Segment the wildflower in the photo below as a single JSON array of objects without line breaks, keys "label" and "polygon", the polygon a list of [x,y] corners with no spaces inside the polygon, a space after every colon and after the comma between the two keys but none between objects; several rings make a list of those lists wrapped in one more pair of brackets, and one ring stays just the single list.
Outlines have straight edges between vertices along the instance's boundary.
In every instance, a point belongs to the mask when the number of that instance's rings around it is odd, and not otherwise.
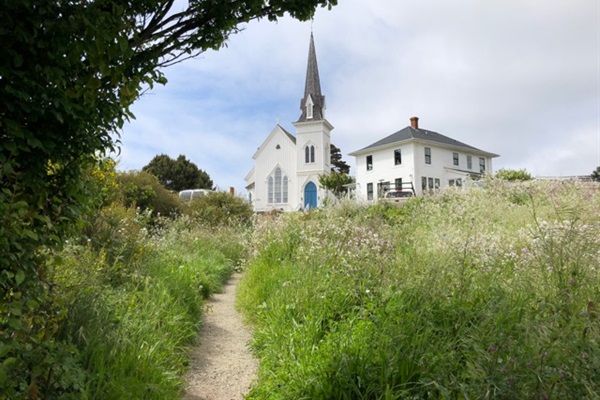
[{"label": "wildflower", "polygon": [[541,398],[544,399],[548,399],[548,396],[546,392],[542,392],[541,394]]}]

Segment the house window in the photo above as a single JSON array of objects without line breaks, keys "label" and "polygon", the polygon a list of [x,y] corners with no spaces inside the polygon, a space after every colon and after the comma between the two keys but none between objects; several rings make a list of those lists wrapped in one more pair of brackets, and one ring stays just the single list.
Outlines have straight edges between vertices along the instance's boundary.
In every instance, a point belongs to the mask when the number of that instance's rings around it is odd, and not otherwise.
[{"label": "house window", "polygon": [[456,180],[456,186],[461,187],[462,185],[462,180],[463,179],[459,178],[457,179]]},{"label": "house window", "polygon": [[422,177],[422,190],[426,190],[427,188],[427,179],[426,177]]},{"label": "house window", "polygon": [[467,167],[468,169],[472,169],[472,156],[468,155],[467,156]]},{"label": "house window", "polygon": [[367,199],[369,200],[373,200],[373,183],[367,183]]},{"label": "house window", "polygon": [[448,182],[448,183],[450,187],[455,186],[455,181],[454,179],[450,179]]},{"label": "house window", "polygon": [[402,190],[402,178],[396,178],[395,181],[395,190]]},{"label": "house window", "polygon": [[459,164],[459,154],[455,152],[453,154],[453,165],[458,166]]},{"label": "house window", "polygon": [[313,163],[315,162],[315,148],[314,146],[310,146],[310,162]]},{"label": "house window", "polygon": [[428,185],[429,189],[434,189],[434,179],[431,177],[429,177],[428,180]]},{"label": "house window", "polygon": [[268,178],[268,203],[273,204],[288,203],[288,179],[279,166],[274,171]]},{"label": "house window", "polygon": [[439,178],[435,178],[435,189],[439,189],[440,187],[440,180]]},{"label": "house window", "polygon": [[425,163],[427,164],[431,164],[431,148],[427,147],[424,148],[425,158]]},{"label": "house window", "polygon": [[401,149],[398,149],[394,150],[394,159],[395,165],[401,165],[402,161],[401,153]]},{"label": "house window", "polygon": [[485,168],[486,170],[485,163],[485,158],[479,158],[479,161],[480,173],[485,173]]},{"label": "house window", "polygon": [[368,155],[366,158],[366,169],[367,171],[371,171],[373,168],[373,157],[372,155]]}]

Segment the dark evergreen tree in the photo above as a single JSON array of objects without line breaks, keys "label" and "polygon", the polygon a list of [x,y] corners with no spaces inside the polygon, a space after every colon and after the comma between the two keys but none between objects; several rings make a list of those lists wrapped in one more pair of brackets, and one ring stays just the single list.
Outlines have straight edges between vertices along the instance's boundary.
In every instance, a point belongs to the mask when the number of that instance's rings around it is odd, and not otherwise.
[{"label": "dark evergreen tree", "polygon": [[333,144],[330,144],[331,160],[331,168],[332,172],[343,173],[348,175],[350,171],[350,167],[343,159],[342,161],[342,156],[340,148],[339,148]]},{"label": "dark evergreen tree", "polygon": [[598,166],[591,174],[591,179],[595,181],[599,181],[600,183],[600,166]]},{"label": "dark evergreen tree", "polygon": [[184,155],[180,155],[174,160],[165,154],[161,154],[154,157],[142,170],[151,173],[156,176],[161,183],[168,189],[174,191],[179,191],[187,189],[213,189],[213,182],[208,174],[204,171],[198,168],[196,164],[187,159]]}]

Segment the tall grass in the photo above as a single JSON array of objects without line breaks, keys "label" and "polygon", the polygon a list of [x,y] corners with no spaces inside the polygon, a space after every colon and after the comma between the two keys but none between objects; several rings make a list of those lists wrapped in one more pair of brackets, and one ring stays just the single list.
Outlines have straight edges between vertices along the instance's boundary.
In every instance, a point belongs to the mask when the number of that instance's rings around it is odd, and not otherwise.
[{"label": "tall grass", "polygon": [[244,256],[245,248],[242,232],[234,228],[214,227],[202,227],[192,224],[188,218],[182,217],[175,220],[159,219],[148,225],[144,215],[117,206],[101,211],[106,214],[91,237],[81,238],[65,247],[59,257],[63,260],[54,269],[52,279],[61,290],[55,297],[66,305],[67,314],[57,339],[73,344],[79,355],[78,364],[68,368],[64,373],[78,376],[80,390],[72,393],[70,398],[85,399],[172,399],[181,397],[182,377],[188,362],[188,347],[192,345],[198,331],[204,299],[218,290]]},{"label": "tall grass", "polygon": [[291,214],[258,225],[254,240],[254,254],[239,293],[238,303],[255,327],[253,347],[260,358],[259,381],[249,395],[249,399],[468,399],[472,398],[525,399],[600,398],[600,266],[600,194],[597,184],[532,182],[517,184],[491,182],[482,190],[452,190],[410,202],[402,210],[381,205],[369,209],[349,204],[309,214]]}]

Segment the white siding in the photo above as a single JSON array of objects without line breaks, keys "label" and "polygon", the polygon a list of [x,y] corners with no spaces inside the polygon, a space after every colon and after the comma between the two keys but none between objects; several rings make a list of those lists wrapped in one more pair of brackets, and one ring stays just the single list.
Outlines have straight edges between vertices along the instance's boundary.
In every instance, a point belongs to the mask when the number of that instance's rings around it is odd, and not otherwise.
[{"label": "white siding", "polygon": [[[356,156],[356,180],[357,184],[356,193],[359,199],[367,200],[367,184],[372,182],[374,189],[373,201],[377,200],[377,184],[388,181],[393,186],[396,178],[401,178],[404,183],[412,182],[417,195],[422,193],[422,177],[427,178],[427,189],[429,189],[429,178],[433,179],[434,188],[437,179],[439,183],[439,190],[448,187],[451,179],[456,183],[459,178],[463,183],[470,173],[479,174],[479,157],[485,158],[486,164],[486,174],[493,173],[491,158],[476,152],[448,148],[432,143],[411,141],[396,145],[391,145],[368,152],[364,151]],[[395,165],[394,149],[400,149],[402,154],[402,165]],[[431,164],[425,164],[425,147],[431,148]],[[373,169],[368,172],[366,159],[370,155],[373,159]],[[453,153],[459,153],[459,166],[453,164]],[[472,169],[467,169],[467,154],[472,156]]]},{"label": "white siding", "polygon": [[[296,147],[287,135],[278,127],[276,132],[267,139],[256,156],[255,163],[255,187],[253,195],[254,211],[269,211],[275,209],[281,209],[288,211],[294,208],[298,202],[298,193],[296,189],[297,179],[295,174],[296,160]],[[268,177],[278,165],[288,178],[288,202],[279,204],[268,204]]]}]

